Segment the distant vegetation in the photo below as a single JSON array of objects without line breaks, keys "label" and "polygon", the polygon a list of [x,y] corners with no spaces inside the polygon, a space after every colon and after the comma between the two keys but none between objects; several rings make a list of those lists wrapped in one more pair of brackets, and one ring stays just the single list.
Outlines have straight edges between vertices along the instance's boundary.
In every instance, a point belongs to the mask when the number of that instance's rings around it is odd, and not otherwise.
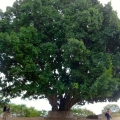
[{"label": "distant vegetation", "polygon": [[91,111],[86,109],[74,108],[73,107],[72,111],[75,117],[76,116],[79,117],[77,116],[86,117],[90,115],[94,115],[96,114]]},{"label": "distant vegetation", "polygon": [[104,114],[108,108],[110,109],[112,117],[116,117],[120,116],[120,107],[118,105],[114,104],[109,104],[105,106],[102,111],[102,114]]},{"label": "distant vegetation", "polygon": [[76,106],[73,106],[71,110],[73,113],[73,115],[79,117],[77,116],[86,117],[90,115],[94,115],[96,114],[91,111],[86,109],[81,109],[79,105],[74,105]]},{"label": "distant vegetation", "polygon": [[[33,117],[46,116],[47,115],[47,111],[43,110],[40,111],[35,109],[34,107],[27,107],[27,106],[23,104],[19,105],[13,104],[9,104],[11,109],[10,112],[11,110],[11,116],[15,117],[13,116],[22,117]],[[3,109],[1,106],[0,111],[1,116],[2,114],[2,109]]]},{"label": "distant vegetation", "polygon": [[[73,112],[74,116],[80,117],[78,116],[82,117],[86,117],[92,115],[97,115],[95,113],[89,110],[85,109],[81,109],[79,105],[78,106],[76,105],[70,110]],[[111,115],[114,117],[120,116],[120,109],[118,105],[114,104],[109,104],[105,106],[102,111],[101,111],[103,115],[104,115],[104,114],[109,107],[111,111]],[[99,109],[99,108],[98,107],[98,109]]]},{"label": "distant vegetation", "polygon": [[[48,113],[48,111],[44,110],[38,110],[33,107],[28,107],[24,104],[19,105],[13,104],[9,104],[11,109],[11,117],[16,117],[14,116],[21,117],[33,117],[46,116]],[[74,116],[79,117],[87,117],[91,115],[96,115],[95,113],[87,109],[85,109],[79,108],[81,107],[76,105],[72,107],[71,111],[72,111]],[[109,104],[105,106],[101,112],[102,112],[103,115],[107,109],[110,108],[111,112],[111,113],[113,117],[118,116],[120,115],[120,109],[118,105],[114,104]],[[0,109],[0,113],[2,116],[2,111],[3,107],[2,109],[3,105]]]},{"label": "distant vegetation", "polygon": [[106,113],[104,112],[109,108],[112,114],[113,113],[120,112],[120,109],[118,105],[114,104],[109,104],[107,105],[103,108],[102,113]]}]

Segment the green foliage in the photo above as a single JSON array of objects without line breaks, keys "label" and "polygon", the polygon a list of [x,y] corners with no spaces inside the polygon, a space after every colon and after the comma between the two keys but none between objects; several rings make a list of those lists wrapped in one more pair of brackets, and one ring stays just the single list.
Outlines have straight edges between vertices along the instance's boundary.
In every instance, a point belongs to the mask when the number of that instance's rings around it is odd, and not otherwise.
[{"label": "green foliage", "polygon": [[43,116],[47,116],[48,112],[49,111],[43,110],[42,109],[40,116],[45,117]]},{"label": "green foliage", "polygon": [[105,113],[108,108],[110,109],[111,113],[116,113],[120,112],[120,109],[118,105],[114,104],[109,104],[107,105],[103,108],[102,113]]},{"label": "green foliage", "polygon": [[[2,108],[5,104],[9,104],[10,100],[10,98],[9,97],[5,97],[7,96],[1,92],[0,95],[0,105]],[[4,111],[0,109],[0,113],[2,111]],[[0,73],[0,75],[1,75],[1,74]]]},{"label": "green foliage", "polygon": [[26,106],[26,105],[21,104],[23,105],[10,104],[10,107],[11,115],[20,116],[24,116],[23,108],[24,109],[28,108]]},{"label": "green foliage", "polygon": [[40,111],[38,111],[32,107],[29,108],[24,110],[24,113],[25,117],[39,117],[40,115]]},{"label": "green foliage", "polygon": [[86,117],[91,115],[95,115],[96,114],[91,111],[86,109],[82,109],[78,106],[73,106],[71,110],[73,113],[73,115],[78,117],[78,116],[82,117]]},{"label": "green foliage", "polygon": [[[9,104],[10,108],[10,112],[11,116],[25,117],[37,117],[45,115],[45,111],[41,110],[43,111],[39,111],[37,110],[33,107],[28,108],[27,106],[23,104],[19,105],[13,104]],[[1,114],[2,112],[3,111],[0,112]]]},{"label": "green foliage", "polygon": [[[52,107],[52,111],[68,111],[74,104],[78,103],[82,105],[86,102],[90,103],[91,102],[112,101],[116,101],[120,96],[120,73],[119,75],[120,68],[120,64],[119,60],[120,54],[120,21],[118,17],[116,12],[112,8],[110,2],[104,6],[97,0],[51,0],[16,0],[11,8],[9,6],[5,12],[0,11],[0,33],[0,72],[6,76],[0,80],[0,84],[1,90],[5,95],[13,98],[19,96],[30,99],[47,98]],[[27,112],[30,113],[29,109]]]}]

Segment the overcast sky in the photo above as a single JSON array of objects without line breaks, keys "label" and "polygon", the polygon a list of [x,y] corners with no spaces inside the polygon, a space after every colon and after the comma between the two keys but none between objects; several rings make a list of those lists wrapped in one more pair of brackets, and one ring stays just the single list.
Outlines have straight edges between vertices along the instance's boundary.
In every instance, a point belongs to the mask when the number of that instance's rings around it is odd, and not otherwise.
[{"label": "overcast sky", "polygon": [[[29,107],[32,106],[39,110],[51,110],[51,106],[50,106],[48,101],[46,100],[35,100],[37,101],[33,100],[32,101],[26,100],[22,100],[19,98],[15,98],[17,99],[13,99],[10,101],[16,104],[25,104]],[[96,104],[91,104],[87,105],[87,104],[81,108],[86,108],[93,111],[94,113],[99,114],[101,113],[101,111],[105,105],[110,104],[108,103],[96,103],[98,104],[94,103]],[[120,0],[98,0],[102,3],[105,4],[109,2],[110,1],[112,2],[112,6],[115,11],[117,11],[119,17],[120,19]],[[1,8],[4,12],[6,10],[6,6],[12,6],[12,5],[15,0],[0,0],[0,10]],[[118,104],[116,105],[120,106],[120,99],[117,103],[112,103],[114,104]]]}]

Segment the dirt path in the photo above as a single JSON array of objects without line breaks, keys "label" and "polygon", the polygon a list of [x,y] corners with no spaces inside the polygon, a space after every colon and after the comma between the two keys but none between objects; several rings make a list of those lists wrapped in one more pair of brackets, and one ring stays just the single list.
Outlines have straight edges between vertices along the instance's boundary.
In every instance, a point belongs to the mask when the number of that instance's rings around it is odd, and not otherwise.
[{"label": "dirt path", "polygon": [[111,118],[111,120],[120,120],[120,117],[115,117],[117,118]]},{"label": "dirt path", "polygon": [[[34,117],[30,118],[24,117],[9,117],[11,118],[7,118],[7,120],[44,120],[44,118],[42,117]],[[82,118],[76,120],[106,120],[106,118],[104,117],[100,119],[90,119]],[[110,119],[112,120],[120,120],[120,117],[114,117],[112,118]],[[4,120],[1,118],[0,116],[0,120]]]}]

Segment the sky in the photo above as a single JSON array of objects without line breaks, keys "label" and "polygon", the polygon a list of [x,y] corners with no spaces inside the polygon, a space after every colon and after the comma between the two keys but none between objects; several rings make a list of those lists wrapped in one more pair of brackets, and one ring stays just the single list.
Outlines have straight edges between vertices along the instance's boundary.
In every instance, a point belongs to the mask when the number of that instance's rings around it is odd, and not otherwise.
[{"label": "sky", "polygon": [[[12,99],[11,102],[11,103],[20,104],[26,104],[27,107],[33,107],[37,109],[38,110],[51,110],[51,107],[49,103],[46,99],[36,100],[30,100],[32,101],[28,100],[21,100],[21,98],[14,98],[16,99]],[[88,104],[85,105],[80,108],[85,108],[92,111],[97,114],[100,114],[103,108],[104,107],[109,104],[117,104],[120,108],[120,100],[118,100],[118,102],[109,103],[109,102],[100,103]],[[119,19],[120,17],[120,9],[119,4],[120,6],[120,0],[98,0],[102,3],[105,4],[109,2],[110,1],[111,1],[113,9],[116,11],[117,11]],[[0,10],[1,8],[4,12],[6,10],[6,6],[12,6],[14,1],[16,0],[0,0]]]}]

